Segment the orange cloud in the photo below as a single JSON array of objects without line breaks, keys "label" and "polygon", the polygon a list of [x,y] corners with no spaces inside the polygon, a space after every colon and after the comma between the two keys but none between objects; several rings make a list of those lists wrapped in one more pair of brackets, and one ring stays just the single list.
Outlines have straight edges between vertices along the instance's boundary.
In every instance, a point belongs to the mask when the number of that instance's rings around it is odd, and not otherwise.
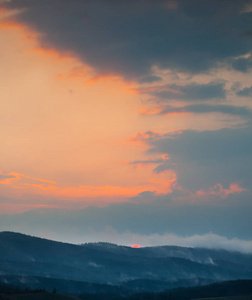
[{"label": "orange cloud", "polygon": [[0,170],[0,184],[9,185],[15,180],[19,180],[18,179],[15,175],[11,174],[3,174],[2,170],[1,172]]},{"label": "orange cloud", "polygon": [[27,25],[19,23],[13,20],[10,20],[9,17],[11,17],[20,13],[24,11],[24,9],[22,10],[14,10],[0,9],[0,29],[10,29],[18,31],[22,34],[22,40],[20,41],[27,41],[27,40],[33,44],[33,45],[30,49],[32,52],[40,54],[43,56],[52,57],[57,60],[68,59],[73,57],[72,53],[69,52],[69,53],[61,51],[59,52],[49,45],[44,45],[40,44],[39,39],[41,35],[41,34],[30,28]]},{"label": "orange cloud", "polygon": [[82,65],[78,65],[80,66],[75,66],[70,69],[70,71],[63,73],[61,73],[57,75],[57,79],[63,80],[74,79],[81,79],[81,80],[85,79],[89,76],[91,71],[89,67]]},{"label": "orange cloud", "polygon": [[111,186],[82,186],[74,188],[75,187],[63,188],[59,188],[56,192],[55,190],[55,195],[66,197],[72,197],[76,198],[87,197],[91,198],[102,197],[122,197],[122,198],[135,196],[146,191],[156,192],[157,194],[161,194],[170,193],[173,187],[176,183],[176,178],[172,178],[174,179],[169,179],[165,181],[151,179],[144,185],[135,186],[131,187]]},{"label": "orange cloud", "polygon": [[[54,62],[64,63],[64,69],[68,69],[64,72],[66,73],[61,73],[56,76],[57,79],[61,79],[66,77],[67,79],[85,75],[85,77],[88,73],[90,78],[91,74],[91,68],[79,61],[72,52],[68,51],[56,50],[52,45],[46,44],[42,44],[40,41],[41,34],[33,29],[29,28],[28,26],[9,19],[12,16],[21,12],[22,11],[15,11],[3,9],[0,12],[0,29],[5,30],[11,30],[15,31],[19,33],[21,38],[19,42],[25,46],[27,52],[38,55],[40,60],[43,59],[48,63],[48,59]],[[81,65],[81,67],[74,67],[71,65]],[[77,70],[81,68],[81,71]]]},{"label": "orange cloud", "polygon": [[152,130],[150,131],[142,132],[138,132],[136,135],[128,137],[127,141],[136,143],[137,144],[141,145],[145,144],[148,140],[157,139],[159,138],[171,136],[176,134],[180,134],[182,133],[184,129],[180,129],[182,130],[174,130],[167,132],[161,132]]},{"label": "orange cloud", "polygon": [[116,74],[98,74],[89,66],[78,59],[73,52],[69,51],[57,50],[50,44],[44,44],[40,42],[40,38],[42,34],[28,27],[27,25],[19,23],[13,20],[9,20],[9,17],[13,16],[22,12],[24,10],[12,10],[0,9],[0,29],[15,30],[22,34],[22,41],[26,41],[30,42],[30,47],[29,51],[36,54],[45,59],[51,59],[54,61],[62,62],[66,63],[66,61],[75,66],[64,72],[57,75],[56,79],[84,79],[83,83],[88,84],[94,84],[100,81],[105,81],[107,84],[115,81],[119,81],[122,85],[121,87],[121,91],[127,91],[129,88],[129,83],[124,81],[121,77]]},{"label": "orange cloud", "polygon": [[8,17],[11,16],[11,11],[6,10],[2,10],[1,12],[0,10],[0,29],[9,29],[16,30],[22,33],[23,37],[24,40],[29,39],[33,40],[34,41],[38,39],[39,34],[33,30],[32,30],[27,26],[11,20],[8,20]]},{"label": "orange cloud", "polygon": [[[94,84],[100,81],[110,82],[112,80],[117,80],[124,81],[116,74],[106,74],[108,75],[100,74],[96,74],[92,76],[90,77],[92,78],[87,79],[85,82],[85,83],[90,84]],[[121,89],[124,90],[124,89],[125,88]]]},{"label": "orange cloud", "polygon": [[[52,190],[57,188],[58,187],[51,185],[47,185],[50,184],[55,184],[55,182],[54,181],[42,179],[34,177],[15,172],[11,172],[7,174],[3,174],[1,171],[0,176],[0,184],[6,185],[10,185],[12,187],[16,189],[24,189],[28,187],[39,188],[39,189],[48,190]],[[31,183],[35,181],[36,183],[36,181],[43,182],[43,184],[41,184]],[[28,181],[26,180],[30,181],[32,182],[26,182]]]},{"label": "orange cloud", "polygon": [[47,186],[46,186],[43,184],[38,184],[24,183],[25,186],[28,186],[34,188],[38,188],[44,190],[54,190],[58,188],[57,186],[51,186],[53,185]]},{"label": "orange cloud", "polygon": [[138,109],[138,113],[143,116],[155,114],[159,114],[162,110],[161,108],[143,108],[139,110]]},{"label": "orange cloud", "polygon": [[10,174],[9,172],[9,175],[13,175],[16,176],[16,179],[19,180],[22,178],[26,178],[31,179],[37,181],[42,181],[42,182],[55,184],[55,182],[50,180],[41,179],[39,178],[33,177],[19,173],[15,172],[11,172]]},{"label": "orange cloud", "polygon": [[196,192],[196,195],[202,197],[215,196],[225,199],[231,194],[240,193],[244,191],[247,191],[247,189],[241,187],[236,183],[231,183],[229,189],[224,189],[222,185],[219,183],[215,185],[206,190],[203,189]]},{"label": "orange cloud", "polygon": [[138,132],[136,135],[128,137],[127,141],[132,142],[139,144],[140,145],[145,144],[145,141],[148,140],[155,138],[158,138],[165,134],[157,131],[147,131],[145,132]]},{"label": "orange cloud", "polygon": [[168,154],[164,154],[160,157],[162,157],[162,159],[167,160],[171,159],[170,158]]},{"label": "orange cloud", "polygon": [[60,52],[56,50],[53,48],[48,47],[36,46],[37,47],[33,47],[30,51],[31,51],[42,56],[47,57],[54,58],[52,59],[60,61],[68,59],[72,59],[72,55],[69,53]]},{"label": "orange cloud", "polygon": [[[161,175],[156,173],[156,178],[152,178],[134,186],[117,186],[107,185],[103,186],[81,185],[77,187],[71,187],[59,186],[53,181],[30,176],[15,172],[12,172],[5,175],[2,172],[0,178],[1,179],[0,183],[6,186],[5,191],[6,195],[11,194],[15,196],[23,197],[28,194],[35,195],[50,195],[55,197],[74,198],[84,198],[88,197],[92,198],[101,197],[120,197],[122,198],[135,196],[143,192],[148,191],[154,192],[158,194],[162,194],[171,193],[176,184],[177,179],[174,171],[170,170]],[[163,159],[169,159],[166,155]]]},{"label": "orange cloud", "polygon": [[156,179],[150,179],[149,182],[153,184],[157,187],[160,194],[165,194],[174,192],[173,191],[173,190],[177,184],[177,177],[175,172],[173,171],[171,179],[164,180]]},{"label": "orange cloud", "polygon": [[222,185],[222,184],[219,183],[207,189],[202,189],[197,191],[196,193],[184,188],[180,186],[176,186],[176,190],[180,191],[182,195],[174,197],[173,200],[177,203],[187,203],[196,204],[211,203],[211,205],[214,205],[218,203],[217,201],[221,199],[226,199],[229,195],[239,193],[246,191],[248,191],[247,189],[243,188],[236,183],[231,183],[229,187],[230,188],[224,189]]}]

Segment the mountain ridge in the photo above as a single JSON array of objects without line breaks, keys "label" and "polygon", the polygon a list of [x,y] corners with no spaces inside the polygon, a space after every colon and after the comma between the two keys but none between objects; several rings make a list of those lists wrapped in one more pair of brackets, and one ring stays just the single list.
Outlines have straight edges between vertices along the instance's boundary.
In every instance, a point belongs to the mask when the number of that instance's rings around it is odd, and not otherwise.
[{"label": "mountain ridge", "polygon": [[47,287],[51,290],[54,284],[61,292],[65,292],[64,288],[68,286],[72,293],[77,292],[90,294],[93,290],[97,293],[104,292],[118,295],[122,294],[126,295],[136,292],[160,292],[169,288],[194,286],[230,280],[247,279],[252,279],[252,255],[235,251],[173,246],[161,246],[137,248],[101,242],[97,243],[89,243],[78,245],[50,240],[14,232],[0,232],[0,282],[4,283],[6,281],[21,287],[25,285],[39,290]]},{"label": "mountain ridge", "polygon": [[[110,281],[114,282],[117,278],[118,282],[126,280],[143,278],[152,279],[162,279],[185,278],[189,277],[193,278],[204,277],[218,280],[222,279],[231,279],[250,278],[252,271],[252,255],[232,251],[207,249],[201,248],[190,248],[174,246],[166,246],[135,248],[103,243],[91,243],[79,245],[54,241],[13,232],[6,232],[0,232],[0,258],[2,262],[2,267],[5,272],[24,271],[25,275],[40,276],[40,271],[44,274],[47,266],[50,271],[48,276],[56,277],[58,273],[62,272],[62,279],[68,279],[67,269],[75,270],[74,275],[76,280],[84,280],[84,272],[93,275],[90,277],[99,282]],[[36,264],[41,266],[41,271],[30,270]],[[104,275],[95,274],[97,270]],[[13,265],[16,260],[19,264]]]}]

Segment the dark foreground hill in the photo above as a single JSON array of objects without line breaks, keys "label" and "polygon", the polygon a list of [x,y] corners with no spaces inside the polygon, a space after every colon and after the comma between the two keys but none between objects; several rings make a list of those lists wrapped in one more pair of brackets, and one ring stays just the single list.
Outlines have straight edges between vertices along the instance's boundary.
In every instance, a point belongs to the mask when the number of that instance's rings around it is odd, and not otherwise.
[{"label": "dark foreground hill", "polygon": [[0,299],[3,300],[80,300],[82,299],[71,296],[60,294],[54,294],[45,292],[35,293],[31,292],[28,292],[24,293],[17,293],[9,295],[5,294],[0,294]]},{"label": "dark foreground hill", "polygon": [[159,293],[145,293],[134,295],[127,297],[127,300],[151,300],[149,299],[158,300],[180,300],[201,299],[214,298],[212,299],[219,298],[226,298],[230,300],[234,297],[240,297],[245,299],[246,297],[252,299],[252,280],[238,280],[236,281],[230,281],[226,282],[216,283],[209,285],[197,287],[185,288],[181,288],[163,292]]},{"label": "dark foreground hill", "polygon": [[252,300],[252,280],[238,280],[236,281],[232,281],[217,283],[209,285],[189,288],[180,288],[158,293],[139,293],[131,295],[117,295],[109,293],[101,293],[93,294],[87,293],[78,295],[78,298],[62,294],[57,294],[55,289],[53,292],[48,292],[41,290],[24,290],[16,288],[12,286],[4,285],[0,285],[0,299],[3,300],[78,300],[82,299],[89,300],[101,300],[99,299],[108,300],[152,300],[150,299],[159,300],[202,300],[200,299],[209,300]]},{"label": "dark foreground hill", "polygon": [[44,289],[47,291],[51,291],[55,289],[60,293],[76,295],[85,294],[95,294],[112,295],[116,296],[121,295],[121,296],[130,295],[135,293],[146,292],[160,292],[169,289],[180,287],[191,287],[191,286],[208,284],[211,280],[202,279],[196,280],[198,281],[188,279],[173,281],[145,280],[146,279],[128,281],[115,284],[103,284],[80,281],[40,277],[29,277],[21,275],[17,276],[11,275],[0,275],[0,283],[5,284],[10,284],[20,289],[25,288],[33,290],[37,290]]},{"label": "dark foreground hill", "polygon": [[243,279],[252,279],[252,255],[220,250],[213,250],[198,248],[189,248],[169,246],[140,248],[134,248],[104,243],[77,245],[67,244],[10,232],[0,232],[0,282],[14,284],[19,287],[28,287],[34,289],[44,288],[50,291],[54,286],[62,293],[80,294],[85,293],[92,294],[107,293],[115,295],[128,295],[143,292],[158,292],[178,287],[184,287],[197,286],[219,281]]}]

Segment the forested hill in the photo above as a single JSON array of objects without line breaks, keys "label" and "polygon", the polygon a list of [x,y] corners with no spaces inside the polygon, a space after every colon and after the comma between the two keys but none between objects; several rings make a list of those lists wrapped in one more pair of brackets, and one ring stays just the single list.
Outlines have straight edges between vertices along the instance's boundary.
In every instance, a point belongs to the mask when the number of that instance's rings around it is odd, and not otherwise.
[{"label": "forested hill", "polygon": [[90,290],[98,291],[110,289],[116,294],[120,293],[127,294],[138,292],[158,292],[177,287],[183,287],[196,286],[221,281],[243,279],[252,279],[252,255],[222,250],[214,250],[199,248],[189,248],[170,246],[138,248],[134,248],[106,243],[96,243],[76,245],[58,242],[11,232],[0,232],[0,267],[1,271],[0,282],[14,283],[18,286],[29,286],[33,288],[52,287],[52,280],[54,285],[73,291],[86,292]]}]

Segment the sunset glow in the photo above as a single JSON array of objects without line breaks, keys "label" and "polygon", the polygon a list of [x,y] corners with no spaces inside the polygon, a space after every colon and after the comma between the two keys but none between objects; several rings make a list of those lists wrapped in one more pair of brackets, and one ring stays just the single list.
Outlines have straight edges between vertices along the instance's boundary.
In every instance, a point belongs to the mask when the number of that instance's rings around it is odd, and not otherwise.
[{"label": "sunset glow", "polygon": [[134,244],[130,246],[133,248],[141,248],[141,246],[137,244]]},{"label": "sunset glow", "polygon": [[[223,230],[221,221],[214,227],[207,217],[200,217],[212,209],[223,210],[228,223],[231,215],[250,211],[251,193],[252,88],[251,83],[252,58],[251,37],[249,33],[251,12],[248,8],[247,0],[232,1],[228,11],[225,4],[218,6],[212,1],[190,3],[182,0],[138,1],[131,4],[96,0],[92,1],[46,1],[1,0],[0,5],[0,73],[1,79],[0,100],[1,104],[0,129],[0,215],[14,215],[40,211],[57,214],[99,208],[107,218],[105,224],[100,225],[98,214],[90,218],[87,227],[91,237],[95,231],[125,234],[155,234],[160,241],[160,234],[181,233],[182,227],[187,235],[215,233],[234,238],[252,238],[247,233],[250,222],[237,221],[237,231],[227,226]],[[69,222],[70,232],[77,232],[78,224]],[[196,219],[205,221],[205,227],[194,223]],[[24,232],[33,226],[24,225]],[[191,228],[186,222],[194,224]],[[141,247],[134,244],[130,247]]]}]

